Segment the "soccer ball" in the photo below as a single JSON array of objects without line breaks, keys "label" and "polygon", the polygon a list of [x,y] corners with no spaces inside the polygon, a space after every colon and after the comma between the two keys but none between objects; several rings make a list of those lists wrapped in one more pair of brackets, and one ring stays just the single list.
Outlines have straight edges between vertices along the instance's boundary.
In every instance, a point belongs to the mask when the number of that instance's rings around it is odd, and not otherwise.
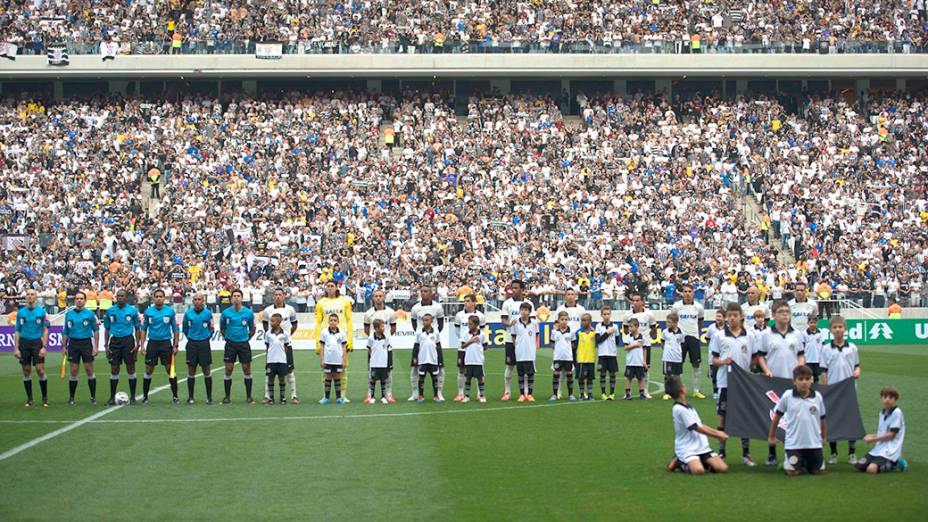
[{"label": "soccer ball", "polygon": [[129,397],[127,393],[123,392],[117,392],[114,398],[117,405],[124,405],[128,404],[129,400]]}]

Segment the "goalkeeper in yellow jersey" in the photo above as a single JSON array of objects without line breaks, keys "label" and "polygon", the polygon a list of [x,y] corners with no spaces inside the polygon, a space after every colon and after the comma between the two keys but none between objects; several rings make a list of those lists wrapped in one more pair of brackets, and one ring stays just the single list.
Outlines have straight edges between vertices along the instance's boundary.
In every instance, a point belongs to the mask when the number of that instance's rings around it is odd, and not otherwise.
[{"label": "goalkeeper in yellow jersey", "polygon": [[[325,283],[325,296],[318,300],[315,309],[315,333],[317,339],[323,328],[324,322],[331,314],[339,318],[338,329],[347,334],[347,350],[350,354],[353,348],[352,301],[349,297],[340,295],[337,284],[334,280],[330,280]],[[348,383],[348,365],[349,357],[344,360],[344,374],[342,378],[341,397],[346,403],[351,401],[346,398]],[[319,343],[316,343],[316,352],[319,353]]]}]

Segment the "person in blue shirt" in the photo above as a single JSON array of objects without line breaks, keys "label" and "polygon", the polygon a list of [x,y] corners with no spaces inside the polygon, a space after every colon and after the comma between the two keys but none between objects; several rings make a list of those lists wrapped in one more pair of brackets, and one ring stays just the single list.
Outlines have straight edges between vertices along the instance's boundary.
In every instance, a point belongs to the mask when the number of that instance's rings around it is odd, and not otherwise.
[{"label": "person in blue shirt", "polygon": [[115,405],[115,395],[117,391],[122,362],[125,362],[128,377],[130,392],[130,405],[135,404],[137,381],[135,370],[137,353],[140,347],[136,340],[141,340],[141,325],[137,308],[127,303],[128,294],[126,290],[121,289],[116,292],[116,305],[109,308],[104,315],[104,347],[107,358],[111,366],[110,387],[110,397],[106,404],[110,406]]},{"label": "person in blue shirt", "polygon": [[50,324],[45,308],[36,305],[37,295],[36,290],[30,289],[26,291],[26,306],[19,309],[17,313],[14,337],[14,357],[19,360],[22,367],[24,387],[27,397],[26,407],[34,406],[32,388],[32,370],[34,366],[39,378],[43,407],[48,407],[47,392],[47,376],[44,365]]},{"label": "person in blue shirt", "polygon": [[193,307],[185,312],[182,323],[182,332],[187,339],[186,348],[186,361],[188,368],[187,386],[188,390],[188,404],[194,404],[194,398],[195,378],[197,366],[201,366],[204,376],[207,404],[212,404],[212,387],[211,366],[212,360],[210,342],[214,330],[212,313],[205,306],[205,297],[203,293],[196,293],[193,297]]},{"label": "person in blue shirt", "polygon": [[224,382],[225,396],[222,403],[227,404],[231,402],[230,398],[232,382],[232,374],[236,360],[241,363],[246,391],[246,401],[249,405],[254,403],[252,396],[252,380],[251,367],[252,355],[249,340],[254,336],[256,329],[254,315],[251,309],[242,306],[243,292],[239,289],[234,289],[231,295],[232,305],[222,311],[220,319],[220,330],[225,342],[224,357],[225,369]]},{"label": "person in blue shirt", "polygon": [[96,404],[96,381],[93,362],[98,352],[98,345],[97,334],[99,327],[95,313],[85,307],[86,301],[86,294],[80,291],[75,294],[75,307],[66,313],[62,334],[63,338],[62,343],[67,351],[67,358],[70,365],[69,394],[68,405],[74,405],[78,381],[79,363],[83,362],[88,381],[91,404]]},{"label": "person in blue shirt", "polygon": [[[170,366],[172,357],[178,351],[179,341],[179,328],[177,324],[173,308],[165,305],[165,292],[158,288],[153,294],[154,304],[148,307],[144,313],[140,339],[141,351],[145,358],[145,373],[143,377],[143,404],[148,404],[148,398],[151,385],[151,377],[155,367],[160,362],[168,375],[174,403],[179,403],[176,374],[173,378],[170,374]],[[147,338],[148,344],[144,344]]]}]

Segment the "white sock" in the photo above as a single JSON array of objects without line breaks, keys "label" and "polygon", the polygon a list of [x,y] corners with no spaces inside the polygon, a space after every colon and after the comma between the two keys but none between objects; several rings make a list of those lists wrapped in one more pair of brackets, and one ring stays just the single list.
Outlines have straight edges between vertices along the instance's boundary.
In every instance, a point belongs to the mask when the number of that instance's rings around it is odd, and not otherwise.
[{"label": "white sock", "polygon": [[392,397],[393,393],[392,392],[392,382],[393,384],[392,375],[392,369],[388,370],[387,377],[385,385],[387,394],[387,397]]},{"label": "white sock", "polygon": [[505,394],[511,394],[512,377],[514,368],[513,366],[507,365],[505,370],[504,377],[504,390]]},{"label": "white sock", "polygon": [[438,389],[438,393],[441,394],[444,386],[445,378],[445,371],[443,367],[442,366],[439,370],[437,383]]},{"label": "white sock", "polygon": [[563,390],[565,385],[566,377],[566,371],[559,371],[558,380],[558,386],[556,392],[556,396],[561,396]]},{"label": "white sock", "polygon": [[699,393],[699,368],[693,368],[692,377],[692,383],[693,393]]},{"label": "white sock", "polygon": [[418,371],[417,367],[413,366],[411,368],[410,374],[411,396],[418,397]]},{"label": "white sock", "polygon": [[287,377],[287,382],[290,389],[290,395],[291,399],[297,398],[295,372],[290,372]]}]

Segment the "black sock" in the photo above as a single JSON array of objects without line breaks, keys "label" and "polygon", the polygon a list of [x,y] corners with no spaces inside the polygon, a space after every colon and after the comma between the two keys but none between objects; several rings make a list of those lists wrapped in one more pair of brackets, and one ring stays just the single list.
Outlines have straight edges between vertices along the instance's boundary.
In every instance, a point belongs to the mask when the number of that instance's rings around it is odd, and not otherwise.
[{"label": "black sock", "polygon": [[285,400],[286,383],[284,382],[280,382],[279,385],[280,390],[279,391],[279,401],[282,402]]},{"label": "black sock", "polygon": [[137,378],[134,373],[129,375],[128,379],[130,391],[130,400],[135,400],[137,389]]},{"label": "black sock", "polygon": [[43,402],[47,402],[47,381],[45,376],[41,376],[39,382]]},{"label": "black sock", "polygon": [[246,398],[251,400],[252,396],[252,377],[250,373],[244,377],[244,381],[246,393]]},{"label": "black sock", "polygon": [[384,399],[387,395],[386,390],[386,385],[385,380],[381,380],[380,383],[381,394]]},{"label": "black sock", "polygon": [[418,396],[423,398],[424,394],[424,383],[425,379],[424,374],[420,374],[419,376],[418,383]]},{"label": "black sock", "polygon": [[330,398],[332,384],[332,380],[326,380],[324,384],[324,388],[325,398],[328,399]]},{"label": "black sock", "polygon": [[32,387],[32,381],[31,376],[24,378],[23,382],[27,397],[28,400],[31,401],[33,400]]},{"label": "black sock", "polygon": [[143,376],[143,396],[146,400],[148,397],[151,384],[151,376],[147,374]]},{"label": "black sock", "polygon": [[558,392],[559,382],[559,374],[555,373],[552,378],[552,396],[556,396]]},{"label": "black sock", "polygon": [[567,377],[567,381],[568,391],[569,395],[573,395],[573,386],[574,382],[572,374],[568,374]]},{"label": "black sock", "polygon": [[742,452],[743,456],[747,457],[750,456],[750,440],[747,438],[742,438],[741,440]]},{"label": "black sock", "polygon": [[434,372],[431,376],[432,383],[433,389],[433,396],[438,396],[439,394],[438,381],[438,374]]},{"label": "black sock", "polygon": [[212,379],[211,375],[204,378],[207,398],[208,402],[212,400]]},{"label": "black sock", "polygon": [[830,441],[829,444],[830,450],[832,455],[836,455],[838,452],[837,445],[837,441]]},{"label": "black sock", "polygon": [[467,380],[469,381],[465,381],[465,394],[464,392],[465,397],[468,397],[470,395],[471,387],[471,381]]},{"label": "black sock", "polygon": [[593,383],[591,378],[587,378],[587,394],[588,396],[592,396]]},{"label": "black sock", "polygon": [[267,382],[266,389],[266,394],[268,399],[273,399],[274,386],[273,381],[272,379]]},{"label": "black sock", "polygon": [[111,375],[110,380],[110,399],[114,399],[118,387],[119,379],[119,375]]},{"label": "black sock", "polygon": [[69,389],[70,399],[74,401],[77,386],[78,382],[76,377],[72,377],[69,381]]},{"label": "black sock", "polygon": [[616,378],[615,374],[611,374],[609,380],[610,394],[614,394],[615,393],[616,383]]},{"label": "black sock", "polygon": [[370,379],[369,382],[369,395],[371,398],[375,398],[376,380],[374,379]]},{"label": "black sock", "polygon": [[625,393],[626,395],[630,395],[631,389],[632,388],[626,387],[625,389]]},{"label": "black sock", "polygon": [[334,379],[334,389],[336,398],[341,398],[341,379],[336,378],[338,379]]},{"label": "black sock", "polygon": [[769,445],[768,448],[768,457],[776,457],[776,446],[774,445]]},{"label": "black sock", "polygon": [[191,375],[188,375],[187,382],[188,399],[193,399],[194,395],[195,381],[195,376]]},{"label": "black sock", "polygon": [[604,394],[606,393],[606,376],[605,378],[606,373],[602,370],[600,373],[600,379],[601,393]]},{"label": "black sock", "polygon": [[478,393],[480,397],[483,397],[484,395],[485,390],[485,386],[483,382],[479,382],[478,380]]},{"label": "black sock", "polygon": [[719,444],[719,454],[721,455],[725,455],[726,453],[726,442],[724,441],[720,441]]},{"label": "black sock", "polygon": [[527,377],[528,385],[528,395],[533,395],[534,379],[534,375],[530,373]]},{"label": "black sock", "polygon": [[96,386],[97,382],[95,376],[88,378],[88,386],[91,398],[95,400],[96,394]]},{"label": "black sock", "polygon": [[855,454],[856,452],[856,440],[849,440],[848,443],[849,451],[849,455]]},{"label": "black sock", "polygon": [[176,377],[170,377],[169,379],[169,383],[173,398],[177,400],[178,394],[178,381]]},{"label": "black sock", "polygon": [[229,400],[231,393],[232,383],[231,374],[226,374],[224,378],[224,382],[225,398]]}]

